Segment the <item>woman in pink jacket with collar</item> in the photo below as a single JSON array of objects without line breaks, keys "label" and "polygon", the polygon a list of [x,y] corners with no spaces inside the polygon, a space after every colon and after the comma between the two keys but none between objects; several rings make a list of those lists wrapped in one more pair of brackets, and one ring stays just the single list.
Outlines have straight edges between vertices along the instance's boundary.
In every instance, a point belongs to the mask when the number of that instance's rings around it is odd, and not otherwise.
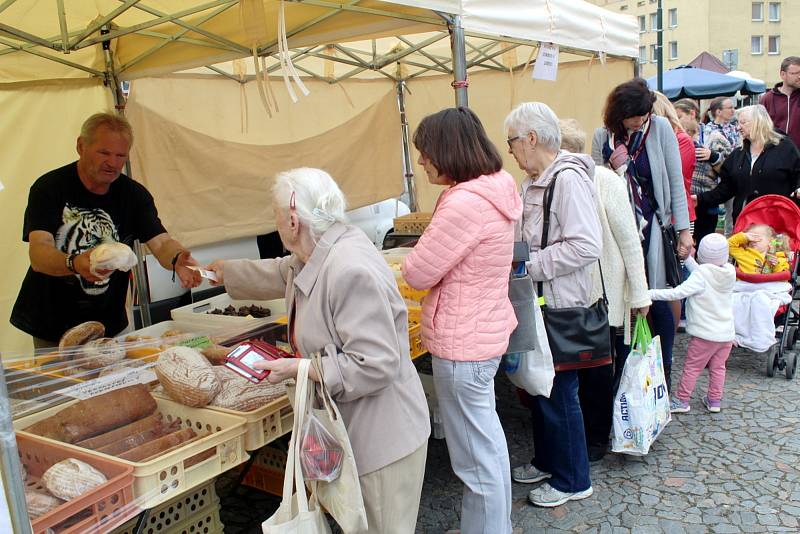
[{"label": "woman in pink jacket with collar", "polygon": [[513,177],[503,170],[500,154],[488,138],[477,116],[467,108],[450,108],[424,118],[414,135],[414,144],[420,152],[419,164],[423,166],[431,183],[448,186],[440,196],[431,222],[403,265],[404,279],[415,289],[431,289],[423,303],[422,336],[432,356],[434,382],[452,467],[465,486],[462,502],[461,534],[506,534],[511,532],[511,487],[509,457],[504,433],[495,408],[494,377],[517,322],[507,293],[512,259],[515,223],[523,210]]}]

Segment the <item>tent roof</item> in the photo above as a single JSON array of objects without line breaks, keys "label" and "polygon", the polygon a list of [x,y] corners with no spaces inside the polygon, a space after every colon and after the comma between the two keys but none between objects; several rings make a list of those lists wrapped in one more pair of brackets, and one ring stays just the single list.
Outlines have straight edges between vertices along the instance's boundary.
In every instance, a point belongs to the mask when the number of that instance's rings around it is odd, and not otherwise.
[{"label": "tent roof", "polygon": [[689,66],[723,74],[728,73],[730,69],[715,56],[705,51],[702,52],[690,62],[688,64]]},{"label": "tent roof", "polygon": [[[745,79],[687,66],[683,66],[664,72],[663,77],[663,87],[662,92],[671,100],[687,97],[702,99],[720,96],[731,96],[739,92],[743,94],[757,94],[765,92],[765,86],[763,82]],[[657,86],[657,77],[653,76],[647,79],[648,86],[654,90]]]},{"label": "tent roof", "polygon": [[[259,55],[275,57],[278,49],[279,0],[95,0],[91,2],[65,2],[62,11],[50,0],[6,0],[0,4],[0,80],[7,83],[53,79],[103,77],[107,70],[102,43],[111,40],[116,73],[122,80],[161,74],[250,56],[254,47]],[[370,0],[296,0],[285,3],[285,24],[289,47],[296,49],[447,30],[447,17],[458,14],[467,35],[524,43],[553,42],[570,51],[602,52],[613,55],[635,57],[638,53],[638,29],[633,17],[610,12],[581,0]],[[436,61],[426,58],[429,65],[438,66]],[[367,60],[368,69],[377,70]]]}]

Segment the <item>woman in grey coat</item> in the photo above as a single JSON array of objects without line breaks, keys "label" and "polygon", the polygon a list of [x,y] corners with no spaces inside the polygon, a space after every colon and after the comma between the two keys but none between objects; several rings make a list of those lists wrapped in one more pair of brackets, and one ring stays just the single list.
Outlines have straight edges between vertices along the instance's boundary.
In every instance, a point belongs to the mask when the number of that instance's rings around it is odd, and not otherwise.
[{"label": "woman in grey coat", "polygon": [[[428,407],[422,386],[409,354],[407,307],[399,292],[391,269],[362,230],[344,224],[345,198],[329,174],[319,169],[301,168],[278,174],[273,192],[273,208],[280,239],[291,255],[279,259],[253,260],[219,260],[209,265],[232,298],[265,300],[285,297],[289,316],[289,338],[296,355],[306,357],[318,351],[322,353],[322,377],[312,368],[308,376],[316,381],[323,380],[340,411],[350,439],[360,479],[370,533],[411,534],[415,530],[430,432]],[[275,382],[297,376],[298,361],[294,358],[264,362],[260,367],[271,370],[268,380]]]},{"label": "woman in grey coat", "polygon": [[[604,127],[596,130],[593,137],[592,156],[598,165],[606,165],[627,179],[629,194],[642,242],[649,289],[667,288],[664,250],[658,218],[666,225],[673,225],[679,236],[677,253],[684,259],[692,249],[688,209],[677,139],[674,130],[665,118],[651,115],[656,97],[643,79],[637,78],[617,86],[608,97],[604,113]],[[667,301],[651,305],[650,314],[653,334],[661,336],[662,353],[668,389],[671,382],[672,351],[676,327],[672,311]]]}]

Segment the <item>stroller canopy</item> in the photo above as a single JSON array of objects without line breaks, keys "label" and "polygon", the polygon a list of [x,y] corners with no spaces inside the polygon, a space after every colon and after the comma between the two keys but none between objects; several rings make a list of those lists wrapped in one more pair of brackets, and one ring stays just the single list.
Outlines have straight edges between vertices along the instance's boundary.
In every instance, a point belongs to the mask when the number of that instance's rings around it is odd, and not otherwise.
[{"label": "stroller canopy", "polygon": [[772,227],[776,233],[788,235],[793,252],[798,251],[800,247],[800,208],[789,198],[778,195],[764,195],[747,204],[735,222],[734,232],[742,232],[752,224],[766,224]]}]

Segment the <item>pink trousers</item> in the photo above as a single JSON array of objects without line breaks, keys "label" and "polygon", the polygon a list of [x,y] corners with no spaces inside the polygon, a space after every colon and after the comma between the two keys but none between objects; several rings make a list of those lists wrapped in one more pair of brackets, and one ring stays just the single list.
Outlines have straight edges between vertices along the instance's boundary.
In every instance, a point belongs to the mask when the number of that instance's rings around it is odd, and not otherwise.
[{"label": "pink trousers", "polygon": [[697,337],[690,337],[684,367],[676,397],[683,402],[688,402],[694,389],[697,379],[707,365],[709,372],[709,386],[707,396],[711,401],[722,401],[726,370],[726,364],[733,342],[717,342],[705,340]]}]

